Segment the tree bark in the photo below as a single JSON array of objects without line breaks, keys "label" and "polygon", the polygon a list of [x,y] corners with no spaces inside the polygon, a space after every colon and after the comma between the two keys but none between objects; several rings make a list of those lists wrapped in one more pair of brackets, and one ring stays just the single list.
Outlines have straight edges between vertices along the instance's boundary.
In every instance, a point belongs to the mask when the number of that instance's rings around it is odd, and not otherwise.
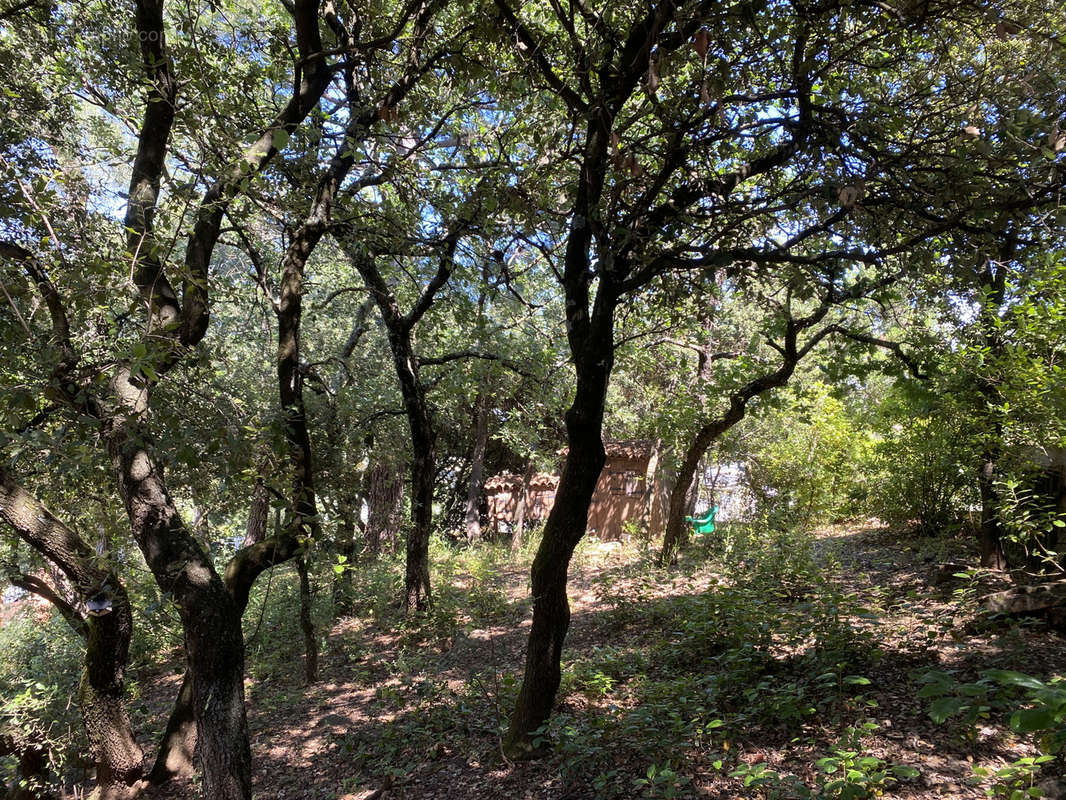
[{"label": "tree bark", "polygon": [[154,785],[160,785],[174,778],[190,778],[195,772],[196,721],[193,713],[191,673],[186,669],[177,697],[171,711],[165,731],[161,739],[155,762],[148,778],[149,782]]},{"label": "tree bark", "polygon": [[300,590],[300,625],[304,640],[305,654],[305,681],[309,685],[318,680],[318,647],[317,638],[312,616],[312,595],[306,554],[302,554],[296,558],[296,566],[299,578]]},{"label": "tree bark", "polygon": [[594,302],[591,298],[591,249],[604,185],[613,117],[610,108],[599,106],[589,109],[581,166],[577,182],[574,212],[567,236],[562,279],[565,302],[567,337],[576,373],[575,397],[565,416],[568,452],[555,497],[531,571],[533,618],[528,640],[523,681],[503,744],[504,751],[515,758],[534,753],[533,734],[548,721],[561,680],[561,651],[571,616],[566,591],[568,568],[574,549],[586,533],[590,502],[606,458],[601,436],[607,389],[614,361],[614,314],[619,298],[615,278],[629,272],[623,259],[610,252],[602,253],[601,272]]},{"label": "tree bark", "polygon": [[251,761],[244,702],[244,651],[240,610],[204,550],[187,529],[166,488],[162,467],[148,447],[149,436],[138,421],[148,408],[148,391],[134,383],[127,369],[119,367],[110,385],[117,404],[104,417],[102,431],[134,536],[159,586],[172,595],[182,621],[191,680],[192,705],[196,722],[198,749],[206,796],[223,800],[248,800],[251,790]]},{"label": "tree bark", "polygon": [[134,737],[124,702],[124,673],[129,657],[129,647],[133,626],[131,606],[125,589],[114,572],[98,566],[94,551],[76,533],[57,518],[32,495],[23,489],[4,468],[0,465],[0,515],[24,541],[59,568],[71,582],[83,600],[91,599],[109,603],[109,610],[96,616],[87,616],[58,598],[61,613],[85,641],[84,665],[78,692],[78,701],[96,766],[98,791],[101,797],[122,797],[141,778],[143,754]]},{"label": "tree bark", "polygon": [[480,508],[484,479],[484,461],[488,440],[488,423],[489,401],[487,394],[479,393],[475,406],[475,439],[473,448],[467,494],[465,519],[468,543],[473,544],[482,538],[480,519]]},{"label": "tree bark", "polygon": [[270,505],[269,500],[269,493],[263,478],[258,478],[255,484],[249,509],[246,531],[241,547],[249,547],[259,543],[265,539]]},{"label": "tree bark", "polygon": [[380,553],[384,538],[392,539],[399,524],[402,513],[403,489],[402,471],[390,462],[380,462],[373,465],[367,472],[366,485],[368,508],[368,517],[365,533],[367,551],[371,558],[376,558]]},{"label": "tree bark", "polygon": [[510,547],[513,556],[520,552],[525,530],[525,523],[528,510],[529,496],[534,467],[534,462],[531,457],[527,462],[517,503],[514,525],[512,531]]},{"label": "tree bark", "polygon": [[511,756],[522,756],[533,752],[532,736],[549,718],[561,680],[561,654],[570,619],[570,610],[566,592],[568,568],[574,549],[586,532],[589,506],[606,458],[601,433],[606,388],[613,360],[613,343],[608,340],[599,352],[603,358],[591,358],[579,372],[576,398],[566,415],[569,451],[556,494],[531,571],[531,589],[533,600],[533,621],[528,640],[523,682],[504,742],[505,750]]},{"label": "tree bark", "polygon": [[412,525],[407,541],[405,565],[404,607],[406,613],[427,611],[431,600],[431,595],[428,547],[432,523],[433,483],[435,472],[435,433],[418,424],[419,431],[412,423],[413,442],[415,449],[412,465],[412,499],[411,503]]}]

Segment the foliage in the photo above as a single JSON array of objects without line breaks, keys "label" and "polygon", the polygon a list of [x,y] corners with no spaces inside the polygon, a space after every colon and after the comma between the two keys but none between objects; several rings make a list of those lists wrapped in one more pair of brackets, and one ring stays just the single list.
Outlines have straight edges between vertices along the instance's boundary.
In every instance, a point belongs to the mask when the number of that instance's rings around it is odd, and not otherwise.
[{"label": "foliage", "polygon": [[868,435],[843,401],[835,396],[827,384],[815,382],[793,387],[785,398],[774,404],[744,429],[741,458],[746,462],[746,480],[756,500],[756,511],[774,527],[789,530],[857,516],[865,488],[857,478],[869,457],[872,444]]},{"label": "foliage", "polygon": [[871,514],[894,526],[912,526],[923,535],[939,535],[957,530],[965,514],[976,502],[974,476],[976,472],[975,446],[969,424],[959,418],[949,403],[937,404],[930,408],[928,394],[896,392],[888,397],[880,410],[882,425],[879,441],[875,444],[865,480],[871,488],[868,508]]},{"label": "foliage", "polygon": [[84,733],[77,714],[69,699],[76,694],[81,671],[81,643],[59,616],[45,613],[43,618],[24,608],[19,610],[0,630],[0,696],[3,700],[0,710],[0,725],[6,734],[43,747],[49,758],[52,776],[60,778],[79,762],[86,747]]},{"label": "foliage", "polygon": [[1066,747],[1066,679],[1056,677],[1043,681],[1031,675],[1011,670],[989,669],[983,671],[977,681],[962,684],[947,672],[929,671],[919,677],[924,684],[919,696],[934,699],[927,712],[934,722],[942,723],[950,718],[958,717],[972,742],[976,736],[976,721],[988,718],[993,711],[1006,715],[1010,730],[1022,735],[1035,735],[1040,752],[1037,756],[1025,756],[997,769],[975,767],[974,772],[976,782],[988,781],[988,796],[1022,800],[1043,795],[1033,787],[1041,768],[1054,763]]}]

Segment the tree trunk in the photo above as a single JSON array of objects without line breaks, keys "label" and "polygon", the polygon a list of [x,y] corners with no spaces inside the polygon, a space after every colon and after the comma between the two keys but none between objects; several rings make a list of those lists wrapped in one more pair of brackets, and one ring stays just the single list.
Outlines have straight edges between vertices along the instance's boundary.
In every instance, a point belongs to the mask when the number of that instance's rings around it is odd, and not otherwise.
[{"label": "tree trunk", "polygon": [[484,461],[488,440],[488,421],[489,403],[487,394],[480,393],[475,404],[475,440],[472,454],[465,513],[467,537],[468,543],[473,544],[482,538],[480,519],[480,508],[484,479]]},{"label": "tree trunk", "polygon": [[114,572],[99,567],[94,551],[76,533],[57,518],[32,495],[19,486],[8,472],[0,466],[0,517],[11,526],[22,539],[61,570],[71,582],[83,600],[94,600],[102,613],[88,618],[53,592],[44,592],[85,642],[84,666],[78,693],[78,700],[96,767],[100,797],[121,797],[141,778],[143,754],[134,737],[124,703],[124,673],[129,657],[129,647],[133,626],[131,606],[125,589]]},{"label": "tree trunk", "polygon": [[677,479],[670,496],[666,530],[659,559],[660,567],[674,560],[679,550],[686,545],[688,531],[684,519],[687,504],[696,471],[703,456],[715,436],[713,425],[707,425],[702,428],[687,449],[677,475]]},{"label": "tree trunk", "polygon": [[431,598],[428,545],[432,527],[436,434],[432,412],[427,402],[425,387],[420,378],[419,359],[413,348],[412,330],[432,305],[436,294],[449,281],[459,240],[469,224],[469,220],[460,219],[442,242],[442,252],[436,273],[424,287],[417,301],[406,315],[402,314],[393,290],[385,280],[375,261],[349,243],[348,252],[353,264],[370,288],[388,333],[388,339],[410,429],[412,444],[412,527],[407,538],[404,598],[405,613],[428,609]]},{"label": "tree trunk", "polygon": [[309,685],[315,682],[318,676],[318,644],[312,617],[312,595],[306,554],[302,554],[296,558],[296,566],[299,577],[300,591],[300,624],[303,636],[305,649],[305,681]]},{"label": "tree trunk", "polygon": [[518,499],[514,524],[512,531],[511,544],[510,548],[512,555],[516,555],[520,550],[524,536],[525,522],[528,511],[529,495],[534,467],[533,459],[531,457],[527,462]]},{"label": "tree trunk", "polygon": [[402,513],[403,489],[402,471],[391,463],[376,463],[367,472],[367,489],[368,517],[365,532],[367,553],[375,559],[380,553],[384,540],[392,541],[395,536],[395,530],[399,526]]},{"label": "tree trunk", "polygon": [[270,504],[269,499],[269,493],[263,479],[258,477],[254,487],[248,517],[245,536],[241,547],[248,547],[259,543],[265,538]]},{"label": "tree trunk", "polygon": [[112,381],[112,392],[120,407],[107,415],[103,423],[103,434],[134,536],[159,586],[170,593],[181,617],[191,678],[192,702],[205,795],[220,800],[248,800],[251,793],[251,761],[244,702],[244,653],[240,610],[202,548],[186,528],[166,488],[162,467],[147,446],[150,437],[136,420],[147,411],[147,393],[132,381],[128,369],[120,367]]},{"label": "tree trunk", "polygon": [[143,767],[143,752],[134,738],[124,702],[124,668],[128,660],[128,653],[133,624],[130,603],[124,587],[117,583],[110,590],[112,612],[87,620],[85,665],[78,689],[79,704],[89,736],[90,750],[97,765],[96,779],[101,800],[126,797],[131,787],[141,779]]},{"label": "tree trunk", "polygon": [[826,336],[833,332],[833,327],[825,327],[810,337],[803,346],[799,347],[799,335],[823,320],[832,305],[826,300],[815,312],[801,319],[787,318],[784,339],[781,349],[782,359],[777,369],[752,380],[731,395],[729,407],[717,418],[704,425],[699,431],[687,450],[678,474],[678,479],[671,493],[666,533],[659,557],[660,567],[675,559],[677,548],[685,543],[687,532],[684,523],[686,504],[696,471],[702,458],[711,444],[745,417],[749,400],[766,392],[787,384],[800,361]]},{"label": "tree trunk", "polygon": [[[187,667],[148,780],[154,785],[159,785],[177,777],[191,777],[195,772],[194,757],[197,739],[193,702],[191,674]],[[225,588],[233,598],[239,614],[243,617],[254,582],[264,570],[293,558],[299,551],[299,542],[293,537],[286,535],[281,522],[281,508],[275,513],[275,535],[243,548],[235,554],[227,566],[224,578]]]},{"label": "tree trunk", "polygon": [[390,321],[386,319],[394,364],[401,387],[412,443],[411,480],[412,484],[411,507],[412,526],[407,537],[404,594],[404,611],[408,614],[427,610],[431,601],[428,545],[432,528],[435,461],[436,432],[417,366],[418,362],[412,346],[409,328]]},{"label": "tree trunk", "polygon": [[166,728],[162,737],[156,759],[148,779],[151,784],[160,785],[174,778],[189,778],[195,773],[196,722],[193,714],[192,695],[192,684],[190,672],[186,668],[179,692],[171,711]]},{"label": "tree trunk", "polygon": [[527,645],[524,678],[503,744],[505,752],[517,756],[533,753],[533,733],[548,720],[561,679],[561,653],[570,618],[566,589],[568,566],[574,550],[587,530],[589,505],[605,461],[602,431],[607,389],[614,361],[614,313],[619,296],[611,274],[627,275],[627,267],[611,253],[610,264],[602,265],[594,301],[589,296],[594,218],[598,218],[608,159],[609,134],[614,121],[606,108],[596,107],[589,116],[574,208],[566,243],[563,278],[567,337],[576,372],[575,397],[565,417],[569,450],[552,507],[531,571],[533,618]]},{"label": "tree trunk", "polygon": [[338,566],[341,570],[336,573],[333,585],[333,605],[335,618],[341,618],[351,613],[353,600],[353,588],[352,575],[355,550],[356,517],[361,498],[342,500],[342,506],[340,510],[340,528],[338,536],[337,551],[339,557]]},{"label": "tree trunk", "polygon": [[428,609],[431,597],[428,546],[432,522],[433,485],[434,469],[434,450],[433,435],[427,438],[415,436],[416,448],[412,464],[412,494],[411,509],[413,526],[408,535],[406,551],[404,601],[405,613],[420,612]]},{"label": "tree trunk", "polygon": [[[531,571],[531,591],[533,599],[533,619],[528,641],[523,681],[505,740],[505,752],[515,757],[532,753],[532,734],[549,719],[561,678],[561,654],[570,619],[570,611],[566,591],[568,568],[574,549],[586,532],[590,502],[605,461],[605,452],[601,437],[603,397],[594,386],[583,389],[580,376],[578,397],[567,413],[569,451],[556,494]],[[609,369],[608,365],[595,382],[605,389]],[[609,353],[604,361],[608,364],[613,360]]]},{"label": "tree trunk", "polygon": [[978,472],[978,483],[981,501],[981,512],[978,538],[980,567],[1001,571],[1008,569],[1008,563],[1003,549],[998,510],[999,499],[995,484],[998,455],[991,446],[983,453]]}]

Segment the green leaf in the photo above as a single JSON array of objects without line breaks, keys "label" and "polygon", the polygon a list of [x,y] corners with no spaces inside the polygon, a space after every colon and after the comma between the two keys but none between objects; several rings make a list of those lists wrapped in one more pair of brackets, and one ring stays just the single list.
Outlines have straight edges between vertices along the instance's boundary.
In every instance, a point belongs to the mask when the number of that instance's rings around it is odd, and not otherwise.
[{"label": "green leaf", "polygon": [[905,779],[913,779],[918,777],[920,773],[918,769],[912,766],[906,765],[895,765],[890,768],[890,772],[897,777]]},{"label": "green leaf", "polygon": [[931,719],[938,724],[942,723],[950,717],[958,713],[967,705],[962,699],[954,697],[944,697],[936,700],[932,703],[929,709],[928,714]]},{"label": "green leaf", "polygon": [[993,679],[1000,683],[1018,686],[1025,688],[1036,690],[1041,690],[1047,687],[1045,684],[1036,678],[1023,673],[1011,670],[1004,670],[992,669],[986,670],[983,674],[987,677]]},{"label": "green leaf", "polygon": [[1055,716],[1049,708],[1037,708],[1017,711],[1010,716],[1010,728],[1016,732],[1027,733],[1049,729],[1054,724]]}]

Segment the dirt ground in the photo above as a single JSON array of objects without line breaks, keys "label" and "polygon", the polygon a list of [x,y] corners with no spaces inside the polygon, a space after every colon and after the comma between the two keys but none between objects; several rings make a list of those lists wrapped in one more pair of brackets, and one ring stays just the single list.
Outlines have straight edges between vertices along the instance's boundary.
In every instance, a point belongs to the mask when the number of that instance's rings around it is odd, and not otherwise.
[{"label": "dirt ground", "polygon": [[[298,683],[298,664],[286,675],[246,684],[254,766],[254,793],[259,800],[399,800],[523,798],[542,800],[593,797],[592,788],[564,784],[555,757],[515,764],[501,758],[497,730],[507,711],[499,701],[501,676],[520,674],[529,619],[526,571],[506,568],[493,577],[504,614],[490,626],[467,628],[457,635],[416,639],[353,619],[340,621],[331,632],[318,683],[308,687]],[[918,766],[920,777],[891,788],[889,796],[913,798],[984,798],[984,788],[969,785],[975,764],[994,769],[1034,752],[1030,743],[992,721],[977,728],[976,737],[966,742],[951,725],[935,725],[927,715],[928,701],[918,697],[909,676],[918,668],[938,667],[971,681],[982,668],[1009,668],[1042,675],[1066,671],[1066,640],[1043,624],[991,625],[976,616],[974,603],[960,603],[948,585],[935,585],[942,563],[957,554],[874,527],[835,527],[817,533],[815,558],[833,566],[842,591],[878,612],[850,621],[872,633],[884,654],[866,674],[873,683],[866,692],[878,730],[865,741],[865,751],[890,763]],[[609,583],[616,594],[633,575],[623,571],[628,557],[620,547],[601,545],[587,551],[571,570],[570,595],[573,613],[564,661],[587,655],[620,634],[610,622],[603,577],[615,573],[628,576]],[[802,774],[815,757],[800,739],[769,746],[756,741],[737,741],[741,762]],[[698,776],[676,796],[699,798],[761,797],[757,788],[744,789],[736,779],[709,773]],[[405,737],[422,724],[439,732],[413,761]],[[152,795],[167,800],[196,796],[196,784],[183,784]],[[177,677],[152,686],[161,710],[177,685]],[[481,728],[450,727],[466,705],[475,709],[463,719],[486,717]],[[688,577],[684,590],[713,590],[714,575]],[[1049,797],[1066,797],[1061,781],[1045,778],[1041,787]],[[406,752],[403,764],[384,763]]]}]

